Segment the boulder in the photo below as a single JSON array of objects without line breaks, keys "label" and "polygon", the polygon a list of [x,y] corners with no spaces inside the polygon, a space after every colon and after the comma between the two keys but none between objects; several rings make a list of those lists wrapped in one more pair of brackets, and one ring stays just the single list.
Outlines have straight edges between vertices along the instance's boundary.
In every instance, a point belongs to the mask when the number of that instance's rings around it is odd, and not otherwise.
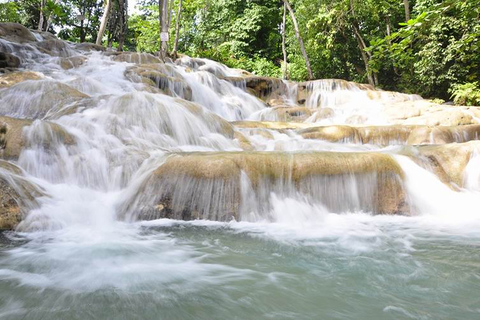
[{"label": "boulder", "polygon": [[250,76],[245,76],[246,88],[252,89],[256,96],[267,101],[282,95],[287,89],[285,85],[282,80],[275,78],[264,77]]},{"label": "boulder", "polygon": [[68,70],[73,68],[77,68],[84,64],[87,60],[88,59],[84,56],[73,56],[75,57],[64,58],[60,58],[60,65],[63,69]]},{"label": "boulder", "polygon": [[88,96],[65,84],[52,80],[31,80],[18,83],[4,90],[0,91],[0,113],[7,116],[25,119],[41,119],[45,117],[51,116],[65,108],[83,99],[88,98]]},{"label": "boulder", "polygon": [[284,122],[295,121],[304,121],[309,117],[311,116],[312,112],[310,109],[303,107],[298,107],[282,106],[280,107],[274,107],[273,109],[276,113],[279,120],[280,121]]},{"label": "boulder", "polygon": [[389,145],[401,145],[406,144],[411,134],[418,126],[408,126],[394,125],[392,126],[373,126],[357,127],[357,131],[363,144],[370,144],[386,146]]},{"label": "boulder", "polygon": [[125,62],[139,64],[151,64],[162,63],[160,59],[150,54],[146,53],[126,52],[124,52],[115,56],[114,56],[113,60],[119,62]]},{"label": "boulder", "polygon": [[162,93],[172,96],[177,96],[183,99],[191,101],[192,99],[192,90],[186,81],[182,78],[180,74],[174,70],[171,66],[163,64],[143,64],[127,68],[125,74],[126,78],[134,82],[143,83],[148,86],[160,89]]},{"label": "boulder", "polygon": [[105,51],[105,48],[103,46],[85,42],[83,43],[79,43],[74,45],[74,48],[77,50],[89,52],[92,51],[97,51],[101,52]]},{"label": "boulder", "polygon": [[378,153],[346,153],[324,152],[301,153],[259,152],[242,153],[232,152],[218,153],[187,153],[172,155],[153,174],[145,183],[130,207],[129,212],[140,212],[139,218],[211,219],[224,221],[234,218],[238,220],[249,220],[251,210],[259,214],[261,219],[276,219],[271,214],[271,192],[281,197],[300,197],[314,203],[321,203],[333,212],[347,212],[361,210],[378,214],[408,214],[408,207],[402,183],[403,171],[390,155]]},{"label": "boulder", "polygon": [[13,42],[19,43],[23,43],[36,42],[37,40],[33,34],[27,28],[20,24],[16,23],[5,22],[0,24],[0,38]]},{"label": "boulder", "polygon": [[13,72],[0,75],[0,89],[10,87],[18,83],[29,80],[39,80],[44,78],[43,74],[35,72],[29,71],[15,71],[17,72]]},{"label": "boulder", "polygon": [[301,136],[307,139],[315,139],[324,140],[332,142],[357,143],[362,143],[362,139],[358,130],[354,127],[347,126],[341,125],[335,125],[333,126],[328,126],[314,127],[303,129],[297,131]]},{"label": "boulder", "polygon": [[471,158],[474,152],[480,151],[480,141],[471,141],[466,143],[454,143],[443,145],[419,146],[418,149],[411,150],[409,148],[402,153],[408,156],[418,164],[437,175],[441,181],[455,189],[460,188],[464,186],[464,175],[465,169]]},{"label": "boulder", "polygon": [[314,109],[312,109],[313,115],[312,113],[312,118],[311,122],[315,123],[315,122],[330,118],[331,118],[335,116],[335,112],[334,110],[330,108],[324,107],[325,108],[317,109],[317,111]]},{"label": "boulder", "polygon": [[309,93],[307,89],[307,84],[305,83],[299,83],[297,86],[297,103],[300,105],[304,105],[309,95]]},{"label": "boulder", "polygon": [[50,39],[48,40],[41,41],[35,43],[36,47],[41,51],[47,54],[54,56],[67,57],[71,56],[74,52],[69,47],[66,42],[58,39]]},{"label": "boulder", "polygon": [[0,230],[14,230],[28,212],[28,211],[39,206],[34,198],[44,195],[44,192],[37,186],[23,178],[21,169],[10,162],[0,160]]},{"label": "boulder", "polygon": [[254,151],[254,147],[253,147],[248,139],[241,133],[237,131],[235,131],[234,136],[234,140],[235,138],[238,142],[241,148],[245,151]]},{"label": "boulder", "polygon": [[[8,160],[18,160],[20,154],[24,147],[28,147],[29,142],[26,137],[25,132],[25,128],[31,126],[33,122],[32,120],[18,119],[8,117],[0,116],[0,158]],[[37,133],[42,137],[42,147],[48,149],[51,145],[59,142],[69,145],[75,142],[74,138],[61,126],[54,123],[43,121],[39,121],[37,124]]]},{"label": "boulder", "polygon": [[[245,88],[248,92],[261,99],[265,101],[270,101],[273,99],[280,99],[284,92],[286,92],[287,88],[285,84],[281,79],[265,77],[261,77],[252,75],[246,75],[242,77],[220,76],[220,78],[233,84],[237,86],[241,83],[241,87],[245,86]],[[211,73],[216,73],[212,71]]]},{"label": "boulder", "polygon": [[19,58],[12,54],[4,52],[0,52],[0,68],[17,68],[20,66],[21,62]]},{"label": "boulder", "polygon": [[17,160],[19,156],[24,145],[24,140],[23,129],[31,124],[33,120],[28,120],[16,119],[8,117],[0,117],[0,155],[2,159],[7,159]]}]

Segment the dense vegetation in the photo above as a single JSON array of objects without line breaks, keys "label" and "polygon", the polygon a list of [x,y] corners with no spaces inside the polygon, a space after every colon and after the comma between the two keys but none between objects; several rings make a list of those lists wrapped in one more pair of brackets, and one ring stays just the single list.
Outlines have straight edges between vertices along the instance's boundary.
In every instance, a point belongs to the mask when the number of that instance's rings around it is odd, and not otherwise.
[{"label": "dense vegetation", "polygon": [[[289,3],[296,18],[300,35],[304,42],[314,78],[339,78],[361,82],[368,82],[382,88],[422,94],[427,97],[438,97],[468,104],[480,105],[480,0],[292,0],[284,2]],[[284,0],[139,0],[133,14],[126,19],[127,0],[22,0],[0,4],[0,20],[19,22],[31,28],[42,27],[62,38],[73,41],[96,41],[105,5],[112,1],[103,39],[105,45],[155,53],[160,47],[159,3],[165,2],[168,9],[169,51],[174,46],[177,17],[181,7],[181,18],[179,22],[178,51],[193,56],[207,57],[224,63],[231,67],[243,68],[261,75],[281,77],[284,71],[288,70],[284,76],[294,80],[306,80],[308,76],[305,60],[296,37],[292,18],[287,9],[285,29],[283,28]],[[286,67],[282,50],[282,30],[285,30]]]}]

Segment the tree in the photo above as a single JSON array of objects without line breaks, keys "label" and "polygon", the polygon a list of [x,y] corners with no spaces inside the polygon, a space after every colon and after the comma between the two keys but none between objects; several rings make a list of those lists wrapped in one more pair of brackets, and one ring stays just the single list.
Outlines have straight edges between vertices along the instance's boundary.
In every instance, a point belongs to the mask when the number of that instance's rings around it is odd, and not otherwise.
[{"label": "tree", "polygon": [[175,29],[175,36],[173,49],[172,53],[172,57],[175,59],[177,58],[177,54],[179,35],[180,24],[181,18],[182,4],[182,0],[179,0],[178,9],[176,18]]},{"label": "tree", "polygon": [[118,0],[119,5],[119,9],[118,11],[119,15],[119,19],[118,40],[118,45],[117,50],[119,51],[123,51],[123,47],[125,43],[125,39],[127,31],[128,19],[128,0]]},{"label": "tree", "polygon": [[295,16],[294,12],[288,0],[284,0],[284,4],[287,8],[289,12],[294,26],[295,34],[301,50],[303,56],[305,60],[306,68],[307,66],[308,76],[309,80],[310,80],[314,79],[309,59],[306,51],[305,48],[303,40],[301,36],[296,17]]},{"label": "tree", "polygon": [[40,0],[40,6],[39,17],[39,21],[37,29],[39,31],[43,31],[44,19],[44,12],[46,4],[46,0]]},{"label": "tree", "polygon": [[287,78],[287,74],[288,70],[287,61],[286,42],[286,37],[285,33],[286,29],[286,12],[287,10],[286,5],[284,2],[283,9],[283,18],[281,27],[282,39],[282,44],[283,62],[282,77],[285,81]]},{"label": "tree", "polygon": [[410,7],[409,0],[403,0],[405,11],[405,19],[407,23],[410,19]]},{"label": "tree", "polygon": [[159,0],[159,14],[160,36],[160,40],[161,44],[160,49],[160,57],[162,61],[165,61],[167,55],[168,47],[168,35],[169,7],[169,0]]},{"label": "tree", "polygon": [[363,61],[364,61],[365,67],[367,74],[368,81],[370,85],[375,86],[378,84],[375,74],[371,72],[369,65],[371,57],[371,53],[367,50],[367,46],[361,34],[358,21],[355,14],[354,4],[354,0],[350,0],[349,4],[352,18],[351,17],[352,28],[354,32],[355,37],[357,41],[361,56]]},{"label": "tree", "polygon": [[112,2],[111,0],[106,0],[106,3],[104,12],[101,19],[101,22],[97,36],[96,43],[98,45],[102,45],[102,41],[107,24],[108,19],[110,14]]}]

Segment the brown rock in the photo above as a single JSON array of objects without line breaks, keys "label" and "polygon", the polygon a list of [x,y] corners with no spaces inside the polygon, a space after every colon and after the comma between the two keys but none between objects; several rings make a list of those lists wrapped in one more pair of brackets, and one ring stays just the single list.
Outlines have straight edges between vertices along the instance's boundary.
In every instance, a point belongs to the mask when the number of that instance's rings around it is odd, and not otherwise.
[{"label": "brown rock", "polygon": [[15,229],[22,220],[28,211],[38,206],[35,200],[35,198],[44,194],[44,192],[37,186],[27,181],[23,178],[21,169],[9,162],[0,160],[0,229],[4,229],[11,230]]},{"label": "brown rock", "polygon": [[66,57],[70,56],[72,52],[67,45],[67,43],[61,40],[57,39],[51,39],[42,41],[36,43],[36,47],[40,49],[45,53],[56,56],[65,57]]},{"label": "brown rock", "polygon": [[37,41],[34,35],[25,27],[22,24],[5,22],[0,24],[0,38],[2,38],[12,42],[21,43],[35,42]]},{"label": "brown rock", "polygon": [[138,64],[151,64],[162,63],[159,58],[147,53],[125,52],[118,55],[116,55],[113,59],[114,61],[123,62],[133,63]]},{"label": "brown rock", "polygon": [[130,81],[142,83],[149,86],[160,89],[162,93],[172,96],[177,96],[186,100],[192,100],[192,90],[186,81],[182,78],[180,74],[174,70],[171,66],[163,64],[143,64],[127,68],[125,75]]},{"label": "brown rock", "polygon": [[307,108],[303,107],[302,107],[301,107],[279,106],[281,107],[276,107],[272,108],[276,113],[279,121],[283,122],[294,121],[303,121],[307,119],[307,118],[311,116],[311,110]]},{"label": "brown rock", "polygon": [[84,64],[87,60],[88,59],[84,56],[73,56],[75,57],[65,58],[60,58],[60,65],[63,69],[68,70],[68,69],[77,68]]},{"label": "brown rock", "polygon": [[[361,210],[377,213],[391,214],[408,213],[405,193],[402,186],[403,171],[391,156],[378,153],[346,153],[324,152],[301,153],[257,152],[245,153],[229,152],[217,153],[184,153],[169,157],[165,163],[156,170],[132,203],[133,207],[140,206],[141,217],[164,217],[180,219],[197,219],[228,220],[234,216],[238,221],[246,218],[246,207],[256,206],[260,214],[268,215],[270,204],[270,193],[274,192],[281,197],[295,196],[298,192],[314,202],[319,201],[335,212]],[[243,173],[247,176],[253,192],[250,199],[244,190],[247,185],[241,183]],[[358,193],[352,193],[352,188],[356,189]]]},{"label": "brown rock", "polygon": [[20,66],[21,62],[19,58],[12,54],[4,52],[0,52],[0,68],[17,68]]},{"label": "brown rock", "polygon": [[40,73],[28,71],[15,71],[17,72],[13,72],[0,75],[0,88],[5,88],[10,87],[18,83],[29,80],[39,80],[43,78],[43,75]]},{"label": "brown rock", "polygon": [[362,141],[361,137],[357,129],[354,127],[338,125],[339,126],[327,126],[313,127],[305,129],[299,130],[298,133],[303,137],[307,139],[315,139],[324,140],[332,142],[338,142],[359,143]]},{"label": "brown rock", "polygon": [[464,172],[467,165],[471,158],[472,154],[475,150],[480,150],[480,142],[476,141],[472,141],[467,143],[453,143],[444,145],[432,146],[420,146],[417,153],[412,154],[407,151],[404,152],[407,155],[420,165],[433,172],[439,177],[441,181],[455,188],[462,187],[464,186]]},{"label": "brown rock", "polygon": [[26,81],[18,83],[4,90],[0,91],[0,112],[2,114],[19,118],[32,119],[41,119],[47,116],[54,116],[56,112],[61,111],[64,107],[89,97],[65,84],[51,80],[38,80],[36,81]]},{"label": "brown rock", "polygon": [[98,51],[102,52],[106,49],[102,46],[91,43],[83,42],[85,43],[81,43],[75,44],[75,49],[88,52],[91,51]]},{"label": "brown rock", "polygon": [[[32,125],[33,121],[0,116],[0,158],[8,160],[17,160],[22,150],[28,143],[25,137],[25,127]],[[75,141],[73,137],[61,126],[57,124],[48,122],[42,122],[38,124],[39,128],[37,129],[42,131],[42,142],[44,148],[49,148],[51,144],[54,144],[58,142],[66,144],[73,144]]]}]

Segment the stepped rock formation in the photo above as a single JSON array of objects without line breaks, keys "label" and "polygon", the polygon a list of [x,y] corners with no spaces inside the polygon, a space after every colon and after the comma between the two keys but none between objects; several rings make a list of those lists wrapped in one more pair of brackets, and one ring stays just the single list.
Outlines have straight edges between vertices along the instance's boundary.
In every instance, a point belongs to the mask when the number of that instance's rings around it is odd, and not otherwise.
[{"label": "stepped rock formation", "polygon": [[[363,210],[380,214],[408,214],[404,190],[401,183],[403,173],[401,169],[390,155],[378,153],[338,153],[326,152],[304,153],[236,153],[227,153],[190,153],[174,155],[168,158],[164,164],[154,171],[153,176],[145,182],[144,188],[139,192],[139,199],[135,199],[136,207],[143,207],[141,215],[151,218],[197,219],[206,218],[213,220],[227,221],[233,218],[241,221],[253,212],[269,212],[270,208],[270,194],[274,192],[283,197],[295,196],[298,192],[314,203],[318,201],[334,212]],[[351,188],[358,189],[360,194],[348,193]]]},{"label": "stepped rock formation", "polygon": [[323,208],[328,212],[413,215],[421,214],[409,187],[412,177],[399,159],[411,159],[423,172],[432,174],[453,192],[472,192],[480,187],[480,180],[468,170],[477,162],[480,149],[480,108],[440,105],[417,96],[379,90],[367,85],[332,79],[296,83],[258,76],[242,70],[232,69],[210,60],[183,56],[175,61],[162,62],[152,54],[107,51],[102,47],[87,43],[73,44],[59,40],[50,33],[31,31],[15,23],[0,23],[0,184],[0,228],[14,229],[23,218],[20,228],[27,231],[77,223],[96,223],[97,215],[84,212],[79,216],[67,210],[57,210],[56,204],[95,201],[114,218],[130,221],[159,218],[264,221],[276,222],[278,218],[274,205],[277,199],[293,199]]}]

